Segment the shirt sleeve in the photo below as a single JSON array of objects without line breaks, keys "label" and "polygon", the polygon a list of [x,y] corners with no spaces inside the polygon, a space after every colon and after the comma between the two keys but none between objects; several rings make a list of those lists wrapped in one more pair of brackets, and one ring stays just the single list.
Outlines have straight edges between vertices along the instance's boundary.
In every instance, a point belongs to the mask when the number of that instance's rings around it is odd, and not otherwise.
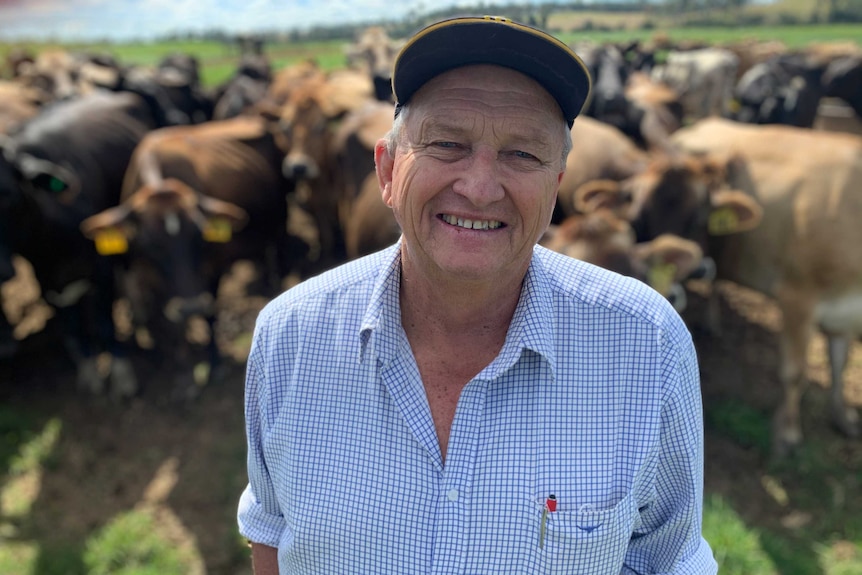
[{"label": "shirt sleeve", "polygon": [[622,573],[637,574],[714,575],[719,570],[711,549],[701,534],[703,502],[703,418],[699,371],[695,349],[688,331],[682,328],[676,345],[669,344],[665,366],[668,384],[665,403],[662,411],[653,500],[640,509],[642,524],[632,537]]},{"label": "shirt sleeve", "polygon": [[245,401],[245,412],[247,443],[247,466],[249,481],[239,500],[238,513],[239,534],[253,542],[278,547],[286,528],[286,524],[278,502],[277,494],[268,470],[263,449],[266,425],[265,412],[265,400],[266,388],[264,373],[259,364],[259,358],[254,345],[249,357],[246,378]]}]

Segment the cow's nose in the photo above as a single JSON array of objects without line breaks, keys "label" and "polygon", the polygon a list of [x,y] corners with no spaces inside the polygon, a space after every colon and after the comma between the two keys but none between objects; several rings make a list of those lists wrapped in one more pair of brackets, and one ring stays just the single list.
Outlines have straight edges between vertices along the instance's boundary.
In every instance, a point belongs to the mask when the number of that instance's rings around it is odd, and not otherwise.
[{"label": "cow's nose", "polygon": [[282,172],[285,178],[289,180],[298,181],[305,179],[314,179],[318,177],[319,171],[317,164],[310,156],[303,154],[297,154],[294,156],[290,156],[285,158],[282,164]]},{"label": "cow's nose", "polygon": [[294,179],[298,179],[302,178],[306,176],[308,171],[306,166],[303,164],[297,164],[290,166],[291,176]]}]

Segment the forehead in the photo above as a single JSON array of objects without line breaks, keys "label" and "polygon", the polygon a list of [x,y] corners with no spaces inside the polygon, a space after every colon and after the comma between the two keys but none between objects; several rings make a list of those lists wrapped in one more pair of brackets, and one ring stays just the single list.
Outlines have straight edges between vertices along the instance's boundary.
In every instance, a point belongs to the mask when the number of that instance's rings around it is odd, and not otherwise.
[{"label": "forehead", "polygon": [[498,118],[511,122],[517,120],[521,123],[557,124],[565,121],[556,100],[535,80],[517,71],[496,65],[468,65],[442,73],[428,81],[411,99],[411,108],[425,112],[419,115],[438,116],[440,120],[476,114],[490,118]]}]

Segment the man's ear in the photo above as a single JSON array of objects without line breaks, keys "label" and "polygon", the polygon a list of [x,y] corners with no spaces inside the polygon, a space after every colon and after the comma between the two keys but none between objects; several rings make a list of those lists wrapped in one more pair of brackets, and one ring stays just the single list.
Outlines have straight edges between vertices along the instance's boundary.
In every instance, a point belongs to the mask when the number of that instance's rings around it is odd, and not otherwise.
[{"label": "man's ear", "polygon": [[375,146],[374,155],[375,153],[375,168],[379,187],[381,191],[383,201],[387,206],[392,207],[392,195],[391,191],[393,174],[394,160],[387,147],[387,143],[385,139],[380,139]]}]

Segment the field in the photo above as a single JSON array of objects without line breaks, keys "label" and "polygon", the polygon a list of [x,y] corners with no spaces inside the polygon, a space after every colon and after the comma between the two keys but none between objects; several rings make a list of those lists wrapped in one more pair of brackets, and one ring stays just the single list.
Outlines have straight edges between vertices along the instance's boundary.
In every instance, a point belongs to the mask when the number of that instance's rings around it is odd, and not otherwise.
[{"label": "field", "polygon": [[[146,385],[140,398],[120,406],[76,394],[72,369],[64,354],[48,310],[39,302],[37,289],[21,263],[21,279],[2,285],[5,306],[17,323],[23,351],[12,361],[0,361],[0,575],[244,575],[250,573],[247,548],[235,531],[236,500],[245,483],[245,448],[242,423],[242,393],[244,360],[255,316],[265,301],[244,292],[249,270],[239,264],[222,287],[218,342],[232,359],[225,381],[204,389],[198,404],[182,408],[167,402],[167,377],[154,353],[140,349],[132,358]],[[828,366],[822,338],[817,337],[809,358],[812,386],[804,401],[805,444],[792,459],[778,463],[768,458],[770,412],[780,396],[775,335],[781,321],[773,305],[762,297],[727,283],[721,285],[724,337],[712,339],[696,329],[704,307],[702,286],[692,284],[692,302],[684,317],[692,327],[700,358],[706,421],[706,470],[704,531],[720,562],[722,575],[858,575],[862,570],[862,443],[839,436],[827,423]],[[719,28],[639,29],[637,22],[603,22],[608,31],[563,32],[565,41],[587,38],[600,42],[649,37],[660,31],[673,39],[698,39],[718,43],[743,39],[780,40],[793,48],[826,41],[862,41],[862,26],[777,26],[727,29]],[[169,52],[189,52],[200,56],[206,85],[214,86],[232,73],[238,57],[233,47],[212,42],[78,46],[111,53],[124,63],[153,64]],[[343,66],[343,42],[267,46],[276,68],[312,56],[328,69]],[[847,380],[849,402],[862,407],[862,351],[857,343]],[[0,45],[0,58],[12,47]]]}]

